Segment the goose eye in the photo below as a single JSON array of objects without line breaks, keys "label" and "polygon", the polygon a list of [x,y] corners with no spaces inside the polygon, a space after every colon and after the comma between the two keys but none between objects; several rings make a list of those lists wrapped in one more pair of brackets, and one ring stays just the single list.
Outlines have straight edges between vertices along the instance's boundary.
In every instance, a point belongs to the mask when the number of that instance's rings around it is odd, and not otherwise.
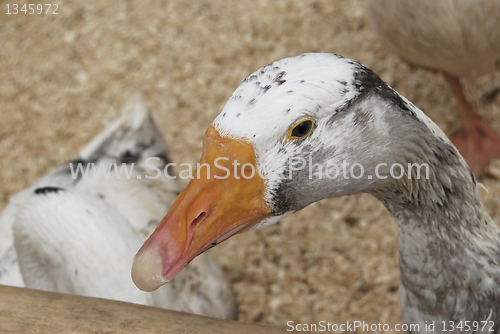
[{"label": "goose eye", "polygon": [[291,129],[288,137],[292,139],[298,139],[303,138],[309,135],[311,131],[313,126],[313,121],[310,119],[308,119],[303,121],[296,125]]}]

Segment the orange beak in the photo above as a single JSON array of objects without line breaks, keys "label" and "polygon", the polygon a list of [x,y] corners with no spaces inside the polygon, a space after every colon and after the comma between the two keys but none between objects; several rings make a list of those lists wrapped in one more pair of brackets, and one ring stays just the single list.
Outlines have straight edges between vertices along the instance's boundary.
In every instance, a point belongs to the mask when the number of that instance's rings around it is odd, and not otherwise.
[{"label": "orange beak", "polygon": [[186,188],[178,197],[155,231],[144,244],[135,257],[132,272],[133,281],[141,290],[152,291],[160,287],[178,274],[193,258],[233,235],[247,230],[270,215],[271,210],[264,200],[264,181],[257,172],[255,153],[251,143],[222,137],[212,125],[207,131],[204,138],[204,148],[197,173]]}]

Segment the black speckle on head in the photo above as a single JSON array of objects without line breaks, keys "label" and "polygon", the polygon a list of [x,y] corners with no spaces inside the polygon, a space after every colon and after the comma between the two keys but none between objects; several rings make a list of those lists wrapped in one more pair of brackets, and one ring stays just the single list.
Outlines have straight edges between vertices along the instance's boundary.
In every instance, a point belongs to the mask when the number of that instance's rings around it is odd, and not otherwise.
[{"label": "black speckle on head", "polygon": [[291,108],[289,108],[283,112],[286,114],[288,114],[291,110]]},{"label": "black speckle on head", "polygon": [[305,83],[305,80],[300,80],[300,83]]},{"label": "black speckle on head", "polygon": [[224,114],[221,116],[225,117],[226,115],[226,113],[222,113]]},{"label": "black speckle on head", "polygon": [[39,195],[45,195],[49,193],[57,193],[60,191],[65,191],[65,189],[57,187],[53,187],[47,186],[49,187],[38,188],[34,190],[34,194]]},{"label": "black speckle on head", "polygon": [[236,117],[239,117],[241,114],[242,113],[237,113]]},{"label": "black speckle on head", "polygon": [[254,134],[253,137],[254,139],[256,136],[256,134]]},{"label": "black speckle on head", "polygon": [[282,85],[282,84],[287,81],[284,78],[284,77],[286,74],[286,72],[284,71],[280,71],[282,72],[279,72],[273,80],[275,82],[279,84],[277,85]]},{"label": "black speckle on head", "polygon": [[264,93],[265,93],[273,86],[269,85],[267,85],[262,89],[264,89]]},{"label": "black speckle on head", "polygon": [[256,99],[254,98],[253,98],[249,101],[249,105],[253,105],[255,103]]},{"label": "black speckle on head", "polygon": [[368,68],[354,61],[351,62],[355,69],[354,76],[354,80],[353,84],[360,92],[357,98],[364,97],[365,94],[374,93],[386,100],[391,102],[401,110],[413,116],[418,119],[416,115],[398,93],[397,93],[374,72]]},{"label": "black speckle on head", "polygon": [[257,79],[257,75],[253,74],[252,75],[243,80],[243,82],[251,82]]},{"label": "black speckle on head", "polygon": [[[280,185],[275,195],[273,196],[274,202],[273,208],[271,212],[271,216],[279,216],[288,212],[294,211],[295,204],[294,199],[287,195],[286,189],[288,188],[289,179],[284,179]],[[285,175],[289,175],[287,170]]]},{"label": "black speckle on head", "polygon": [[291,90],[287,91],[288,94],[290,94],[294,93],[294,90]]},{"label": "black speckle on head", "polygon": [[347,82],[342,80],[337,80],[337,82],[344,86],[347,86]]}]

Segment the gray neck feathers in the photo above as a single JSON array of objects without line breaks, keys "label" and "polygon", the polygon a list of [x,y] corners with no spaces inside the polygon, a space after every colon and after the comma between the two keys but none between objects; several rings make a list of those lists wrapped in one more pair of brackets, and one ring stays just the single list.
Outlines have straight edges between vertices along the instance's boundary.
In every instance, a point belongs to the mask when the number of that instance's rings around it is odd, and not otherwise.
[{"label": "gray neck feathers", "polygon": [[[369,191],[387,207],[397,222],[399,231],[399,250],[402,286],[401,290],[405,322],[417,322],[451,320],[495,320],[499,317],[500,261],[498,229],[484,209],[478,196],[474,177],[455,147],[432,132],[415,114],[399,115],[384,113],[386,123],[398,125],[390,128],[390,161],[399,163],[406,167],[410,164],[427,164],[429,168],[428,179],[425,174],[425,168],[421,169],[420,180],[414,172],[410,178],[407,173],[400,179],[389,178],[379,183]],[[397,120],[386,119],[397,116]]]}]

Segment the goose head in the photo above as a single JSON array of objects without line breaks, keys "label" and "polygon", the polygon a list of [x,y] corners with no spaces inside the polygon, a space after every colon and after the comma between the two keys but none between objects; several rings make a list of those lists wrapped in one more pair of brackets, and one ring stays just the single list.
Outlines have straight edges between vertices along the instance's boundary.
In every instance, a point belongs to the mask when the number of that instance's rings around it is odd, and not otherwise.
[{"label": "goose head", "polygon": [[[167,215],[136,255],[132,271],[133,280],[140,289],[152,291],[171,279],[193,258],[235,234],[269,225],[321,199],[367,192],[381,198],[386,196],[396,203],[408,200],[390,189],[406,179],[391,177],[391,166],[397,163],[405,167],[410,163],[427,163],[435,166],[444,155],[452,155],[454,148],[441,130],[417,108],[387,85],[373,72],[356,61],[332,54],[314,53],[283,59],[262,68],[245,79],[210,126],[205,134],[203,151],[198,169],[187,187],[179,196]],[[457,153],[457,165],[464,164]],[[411,196],[420,196],[408,187]],[[431,170],[430,178],[437,177]]]}]

